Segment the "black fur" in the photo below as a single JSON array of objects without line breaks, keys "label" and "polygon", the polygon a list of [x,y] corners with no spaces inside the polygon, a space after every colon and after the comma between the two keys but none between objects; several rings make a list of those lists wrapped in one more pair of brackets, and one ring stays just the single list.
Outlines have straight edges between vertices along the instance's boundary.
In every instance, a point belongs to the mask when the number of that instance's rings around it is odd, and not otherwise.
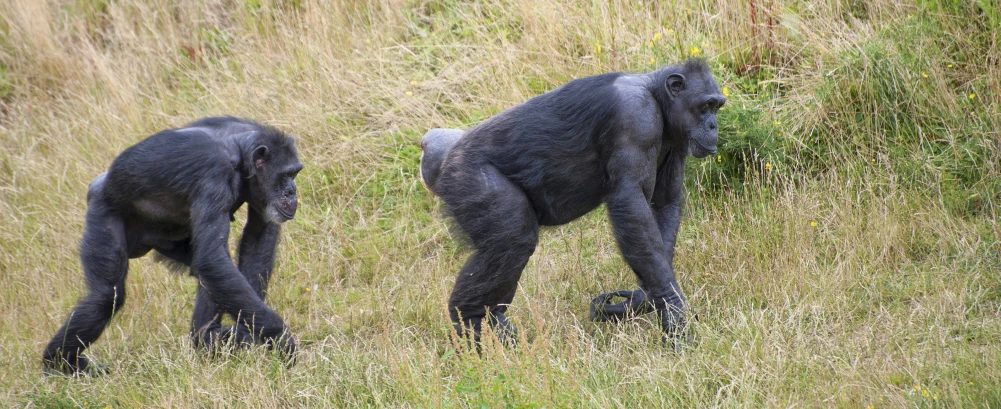
[{"label": "black fur", "polygon": [[[467,327],[478,333],[487,314],[503,335],[514,330],[504,314],[514,295],[520,275],[538,242],[539,226],[569,223],[605,202],[621,253],[638,277],[643,291],[604,294],[595,298],[595,319],[604,321],[621,310],[623,316],[644,312],[652,304],[661,316],[664,332],[673,338],[681,334],[685,323],[685,301],[673,272],[673,251],[680,218],[684,163],[689,154],[700,157],[714,153],[717,137],[716,111],[726,102],[704,61],[691,60],[682,65],[666,67],[653,73],[635,75],[614,73],[575,80],[499,114],[458,136],[457,131],[433,130],[423,140],[422,176],[426,187],[444,200],[449,212],[476,249],[460,271],[449,302],[450,315],[460,335]],[[608,302],[615,295],[626,296],[626,302],[612,305]]]},{"label": "black fur", "polygon": [[[182,128],[162,131],[125,150],[114,160],[108,172],[97,177],[89,186],[86,226],[80,248],[82,266],[89,290],[45,349],[42,360],[46,372],[72,374],[97,370],[81,353],[99,337],[114,313],[124,305],[128,260],[156,250],[158,259],[168,260],[172,266],[187,266],[200,282],[192,322],[192,338],[196,346],[207,346],[222,342],[251,343],[259,340],[292,356],[296,346],[283,320],[263,302],[272,270],[281,223],[293,218],[298,206],[294,178],[302,167],[292,138],[271,127],[231,117],[201,119]],[[238,267],[233,264],[228,249],[229,223],[242,204],[248,203],[248,218],[239,247]],[[239,321],[235,327],[221,327],[222,313],[228,313]]]}]

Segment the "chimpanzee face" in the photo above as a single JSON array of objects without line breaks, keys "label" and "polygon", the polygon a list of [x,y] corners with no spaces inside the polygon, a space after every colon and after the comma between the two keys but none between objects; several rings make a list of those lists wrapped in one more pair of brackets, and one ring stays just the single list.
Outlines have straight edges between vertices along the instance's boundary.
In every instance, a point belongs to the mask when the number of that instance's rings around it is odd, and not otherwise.
[{"label": "chimpanzee face", "polygon": [[673,99],[671,120],[674,128],[684,136],[686,140],[689,154],[697,158],[703,158],[716,152],[718,138],[716,113],[725,104],[726,100],[711,74],[692,76],[688,78],[681,74],[673,74],[668,77],[666,86]]},{"label": "chimpanzee face", "polygon": [[251,182],[252,206],[255,202],[257,210],[262,213],[267,220],[273,223],[283,223],[294,218],[297,208],[297,191],[294,179],[303,167],[297,156],[292,137],[288,137],[288,143],[281,146],[274,146],[260,145],[253,152],[253,157],[255,172],[254,180]]}]

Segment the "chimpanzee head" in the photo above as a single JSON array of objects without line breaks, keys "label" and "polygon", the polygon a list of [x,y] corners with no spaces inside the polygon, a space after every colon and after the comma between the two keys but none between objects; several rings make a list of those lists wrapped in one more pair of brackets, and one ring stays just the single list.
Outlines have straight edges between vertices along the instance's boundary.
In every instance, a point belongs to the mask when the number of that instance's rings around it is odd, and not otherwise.
[{"label": "chimpanzee head", "polygon": [[255,138],[255,144],[251,154],[252,158],[250,183],[250,196],[248,203],[272,223],[283,223],[294,218],[297,208],[297,191],[294,179],[303,166],[298,158],[293,138],[273,128],[265,127]]},{"label": "chimpanzee head", "polygon": [[667,122],[671,137],[683,139],[687,146],[689,154],[697,158],[702,158],[715,153],[718,138],[716,112],[727,102],[704,60],[693,59],[688,61],[675,72],[668,75],[665,84],[671,102]]}]

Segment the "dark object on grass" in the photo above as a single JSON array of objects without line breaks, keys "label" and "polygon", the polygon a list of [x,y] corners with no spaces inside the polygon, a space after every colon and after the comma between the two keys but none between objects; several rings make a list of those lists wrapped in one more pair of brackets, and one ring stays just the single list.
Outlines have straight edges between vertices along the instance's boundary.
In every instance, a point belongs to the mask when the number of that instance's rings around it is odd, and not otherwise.
[{"label": "dark object on grass", "polygon": [[[43,363],[46,373],[98,373],[102,371],[80,354],[100,336],[114,314],[124,305],[128,260],[155,250],[161,258],[188,267],[199,282],[192,321],[192,340],[198,348],[225,342],[244,344],[262,342],[292,359],[296,345],[284,321],[263,302],[273,268],[280,224],[292,219],[297,209],[296,175],[302,168],[292,138],[275,129],[251,121],[228,117],[201,119],[182,128],[160,131],[124,151],[114,160],[108,172],[101,174],[91,183],[87,195],[88,207],[80,254],[88,291],[44,350]],[[248,203],[248,217],[239,246],[238,266],[233,264],[228,248],[230,222],[242,204]],[[220,321],[224,313],[236,318],[237,325],[222,328]]]},{"label": "dark object on grass", "polygon": [[670,66],[645,74],[614,73],[579,79],[500,113],[468,131],[433,129],[422,140],[422,180],[431,192],[442,198],[451,217],[467,236],[475,251],[460,271],[448,304],[451,319],[460,335],[468,328],[478,333],[487,315],[501,336],[509,339],[514,329],[505,316],[523,269],[536,247],[540,226],[566,224],[605,203],[618,245],[625,260],[638,277],[642,290],[617,307],[602,303],[598,311],[609,311],[615,316],[643,312],[647,301],[656,307],[666,336],[672,340],[683,336],[686,321],[685,302],[672,268],[673,252],[680,219],[685,159],[690,155],[701,158],[715,153],[717,140],[716,112],[726,101],[704,61],[691,60],[682,65]]}]

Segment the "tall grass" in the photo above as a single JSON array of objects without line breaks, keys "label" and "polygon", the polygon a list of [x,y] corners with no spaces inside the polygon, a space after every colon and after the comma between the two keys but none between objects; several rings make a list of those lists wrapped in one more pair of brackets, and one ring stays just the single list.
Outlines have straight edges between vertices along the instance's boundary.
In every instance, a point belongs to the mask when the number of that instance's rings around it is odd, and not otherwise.
[{"label": "tall grass", "polygon": [[[426,407],[776,407],[1001,407],[1001,233],[997,222],[1001,200],[1001,32],[997,0],[680,1],[676,2],[491,0],[487,1],[155,0],[0,0],[0,281],[0,403],[15,407],[334,407],[357,406]],[[633,287],[634,277],[619,257],[603,210],[543,234],[509,314],[525,338],[516,349],[487,343],[482,354],[468,353],[453,338],[444,304],[466,252],[452,241],[436,201],[416,181],[420,135],[431,127],[466,127],[573,78],[612,71],[645,71],[695,55],[707,58],[730,100],[721,112],[721,154],[689,164],[687,204],[674,264],[696,313],[696,342],[679,354],[660,346],[658,324],[646,317],[615,326],[588,322],[586,301],[599,291]],[[84,290],[77,254],[87,184],[123,149],[155,131],[218,113],[256,118],[296,134],[306,169],[300,176],[300,216],[286,227],[268,302],[288,320],[303,345],[298,365],[289,369],[259,351],[236,351],[213,359],[194,352],[186,335],[196,283],[144,258],[130,262],[129,300],[89,355],[113,368],[104,378],[45,378],[40,372],[40,351]]]}]

